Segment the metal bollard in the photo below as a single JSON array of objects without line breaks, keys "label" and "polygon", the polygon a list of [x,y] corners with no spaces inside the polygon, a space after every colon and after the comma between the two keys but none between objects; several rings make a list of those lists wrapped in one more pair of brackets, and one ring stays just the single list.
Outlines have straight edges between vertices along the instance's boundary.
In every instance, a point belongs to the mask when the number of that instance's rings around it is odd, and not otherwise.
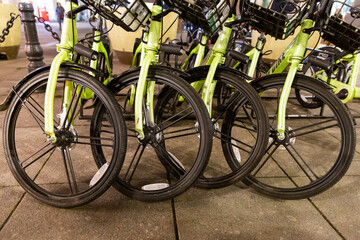
[{"label": "metal bollard", "polygon": [[18,7],[21,14],[21,20],[23,24],[24,28],[25,36],[26,40],[25,49],[26,54],[29,61],[28,68],[28,73],[46,64],[43,61],[44,57],[43,56],[43,50],[40,45],[38,38],[37,30],[35,23],[36,21],[34,15],[34,9],[31,3],[25,3],[23,2],[18,4]]}]

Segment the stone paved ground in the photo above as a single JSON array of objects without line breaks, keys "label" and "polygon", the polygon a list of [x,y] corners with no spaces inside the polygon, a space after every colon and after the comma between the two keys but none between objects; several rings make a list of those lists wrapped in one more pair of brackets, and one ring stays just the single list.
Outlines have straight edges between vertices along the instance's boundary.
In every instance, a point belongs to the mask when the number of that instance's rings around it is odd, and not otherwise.
[{"label": "stone paved ground", "polygon": [[[207,190],[193,188],[174,200],[157,203],[144,203],[131,200],[112,189],[95,201],[85,206],[72,209],[59,209],[42,204],[26,193],[17,183],[10,172],[1,147],[0,154],[0,199],[2,203],[0,207],[0,239],[355,239],[360,239],[360,144],[357,143],[357,150],[353,163],[345,177],[332,188],[324,193],[310,199],[287,201],[269,198],[261,195],[239,183],[223,189]],[[0,61],[0,99],[4,99],[11,87],[26,74],[27,61],[22,46],[18,60]],[[45,63],[49,64],[55,53],[54,48],[55,41],[43,30],[39,30],[40,39],[45,53]],[[359,101],[357,100],[349,106],[355,114],[359,114]],[[120,66],[115,62],[115,72],[119,73],[128,67]],[[356,125],[357,141],[360,142],[360,125]],[[80,33],[86,32],[86,27],[81,25]],[[0,112],[0,122],[4,117],[4,112]]]}]

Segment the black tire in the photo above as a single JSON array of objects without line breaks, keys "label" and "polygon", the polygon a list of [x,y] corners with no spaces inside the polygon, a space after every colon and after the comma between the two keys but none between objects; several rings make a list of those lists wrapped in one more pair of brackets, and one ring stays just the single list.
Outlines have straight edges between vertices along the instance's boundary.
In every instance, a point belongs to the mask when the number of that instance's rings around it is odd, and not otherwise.
[{"label": "black tire", "polygon": [[[243,78],[243,76],[236,71],[226,68],[218,67],[214,77],[217,82],[217,86],[222,86],[227,89],[227,95],[223,94],[220,104],[216,104],[217,100],[214,98],[211,117],[213,126],[213,151],[207,167],[201,177],[196,183],[196,187],[209,188],[217,188],[224,187],[241,180],[248,175],[257,164],[265,152],[268,139],[268,120],[266,111],[258,94]],[[186,79],[190,82],[205,80],[209,70],[209,66],[191,69],[188,73],[192,76]],[[228,116],[237,117],[237,126],[230,127],[226,124]],[[230,168],[228,162],[231,158],[239,163],[235,168]],[[163,96],[161,105],[165,105],[170,94],[168,91],[167,96]],[[229,149],[233,149],[231,154]]]},{"label": "black tire", "polygon": [[[150,126],[145,120],[144,127],[147,133],[145,140],[139,141],[134,130],[134,115],[133,108],[127,106],[127,112],[124,113],[127,119],[128,133],[128,149],[123,168],[113,186],[128,197],[142,201],[160,201],[170,199],[182,193],[192,186],[204,169],[210,156],[212,146],[211,131],[211,123],[206,109],[201,99],[192,87],[184,80],[168,71],[150,67],[148,75],[148,81],[155,81],[155,88],[154,105],[159,101],[158,97],[161,89],[165,88],[184,97],[185,101],[182,105],[182,110],[186,113],[191,113],[187,118],[181,119],[182,113],[174,114],[169,114],[155,107],[155,126]],[[129,87],[133,84],[137,84],[139,76],[140,68],[131,71],[115,79],[110,83],[109,87],[117,97],[118,103],[122,106],[126,101]],[[171,166],[181,166],[179,171],[174,172]],[[181,131],[188,129],[185,133]],[[158,112],[162,112],[161,116]]]},{"label": "black tire", "polygon": [[[44,91],[37,91],[47,84],[49,74],[49,70],[43,71],[33,76],[22,86],[16,90],[16,94],[5,116],[3,136],[5,155],[9,166],[15,178],[24,189],[35,198],[47,204],[64,208],[79,206],[87,203],[97,198],[109,188],[119,172],[123,162],[126,148],[126,127],[121,111],[111,93],[101,84],[89,75],[79,71],[60,68],[54,102],[54,116],[55,132],[60,140],[55,144],[48,141],[44,131]],[[112,138],[102,142],[110,147],[104,147],[104,151],[109,166],[103,168],[103,174],[98,176],[98,180],[93,179],[99,169],[91,154],[91,145],[94,139],[91,133],[91,127],[88,120],[80,120],[78,113],[80,106],[75,107],[77,100],[81,87],[85,87],[94,92],[96,100],[80,100],[83,105],[85,113],[92,117],[92,111],[102,111],[107,113],[107,119],[103,119],[102,123],[109,125],[113,134],[101,134],[102,138]],[[71,106],[76,114],[68,114],[70,123],[72,117],[74,125],[61,123],[57,116],[61,113],[65,81],[72,84],[79,92],[70,96],[74,100]]]},{"label": "black tire", "polygon": [[[351,116],[345,107],[327,85],[315,79],[302,75],[296,75],[293,83],[290,97],[294,97],[294,88],[311,93],[324,103],[324,117],[319,117],[319,110],[310,110],[299,105],[296,99],[290,98],[287,104],[286,133],[286,141],[277,140],[276,126],[278,99],[286,77],[286,74],[277,74],[258,79],[253,84],[257,91],[262,93],[268,111],[270,122],[270,139],[267,153],[245,182],[261,193],[274,197],[285,199],[299,199],[311,197],[328,189],[342,178],[351,164],[354,154],[356,141],[355,132]],[[291,118],[296,115],[307,116],[300,118]]]}]

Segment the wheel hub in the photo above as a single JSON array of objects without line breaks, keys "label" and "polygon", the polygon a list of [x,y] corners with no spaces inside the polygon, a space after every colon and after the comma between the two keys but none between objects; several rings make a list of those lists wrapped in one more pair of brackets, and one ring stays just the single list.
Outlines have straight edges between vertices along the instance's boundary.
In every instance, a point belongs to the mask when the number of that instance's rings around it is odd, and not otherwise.
[{"label": "wheel hub", "polygon": [[292,136],[296,133],[294,132],[292,132],[292,128],[288,127],[287,127],[284,134],[285,136],[285,138],[283,139],[280,138],[278,133],[277,130],[272,130],[270,134],[270,142],[276,141],[275,142],[276,145],[281,145],[286,146],[290,144],[294,144],[296,140],[296,138]]},{"label": "wheel hub", "polygon": [[162,135],[159,131],[159,133],[155,133],[159,130],[159,127],[155,126],[156,127],[144,126],[143,129],[144,134],[144,138],[139,140],[143,145],[156,143],[160,143],[162,140]]},{"label": "wheel hub", "polygon": [[61,129],[54,132],[57,140],[54,144],[55,146],[63,148],[68,147],[73,147],[76,139],[76,133],[73,131],[71,130]]}]

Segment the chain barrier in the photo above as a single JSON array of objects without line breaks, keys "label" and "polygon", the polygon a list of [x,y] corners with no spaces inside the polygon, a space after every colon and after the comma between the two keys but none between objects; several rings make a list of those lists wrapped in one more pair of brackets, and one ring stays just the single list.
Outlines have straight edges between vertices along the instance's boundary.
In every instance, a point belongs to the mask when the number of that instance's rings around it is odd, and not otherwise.
[{"label": "chain barrier", "polygon": [[[15,13],[11,12],[10,15],[10,19],[11,20],[7,21],[6,28],[5,27],[2,31],[2,33],[0,36],[0,43],[3,43],[5,40],[5,38],[9,33],[10,28],[13,27],[14,23],[14,21],[21,15],[19,14],[16,15]],[[42,17],[33,16],[37,19],[38,22],[44,24],[46,30],[51,33],[53,38],[58,41],[60,42],[60,38],[58,34],[52,30],[52,28],[49,24],[45,23],[45,19]]]},{"label": "chain barrier", "polygon": [[0,43],[3,43],[5,40],[5,35],[6,37],[9,33],[9,29],[12,27],[13,27],[14,22],[20,15],[21,14],[16,15],[15,13],[11,12],[10,15],[10,19],[11,20],[7,21],[6,28],[5,27],[2,31],[2,34],[0,36]]},{"label": "chain barrier", "polygon": [[39,22],[43,24],[44,24],[46,30],[52,34],[52,36],[54,39],[59,41],[60,43],[60,38],[58,34],[59,33],[57,33],[53,31],[51,26],[49,24],[45,23],[45,19],[43,17],[39,17],[35,16],[35,17],[38,21]]}]

